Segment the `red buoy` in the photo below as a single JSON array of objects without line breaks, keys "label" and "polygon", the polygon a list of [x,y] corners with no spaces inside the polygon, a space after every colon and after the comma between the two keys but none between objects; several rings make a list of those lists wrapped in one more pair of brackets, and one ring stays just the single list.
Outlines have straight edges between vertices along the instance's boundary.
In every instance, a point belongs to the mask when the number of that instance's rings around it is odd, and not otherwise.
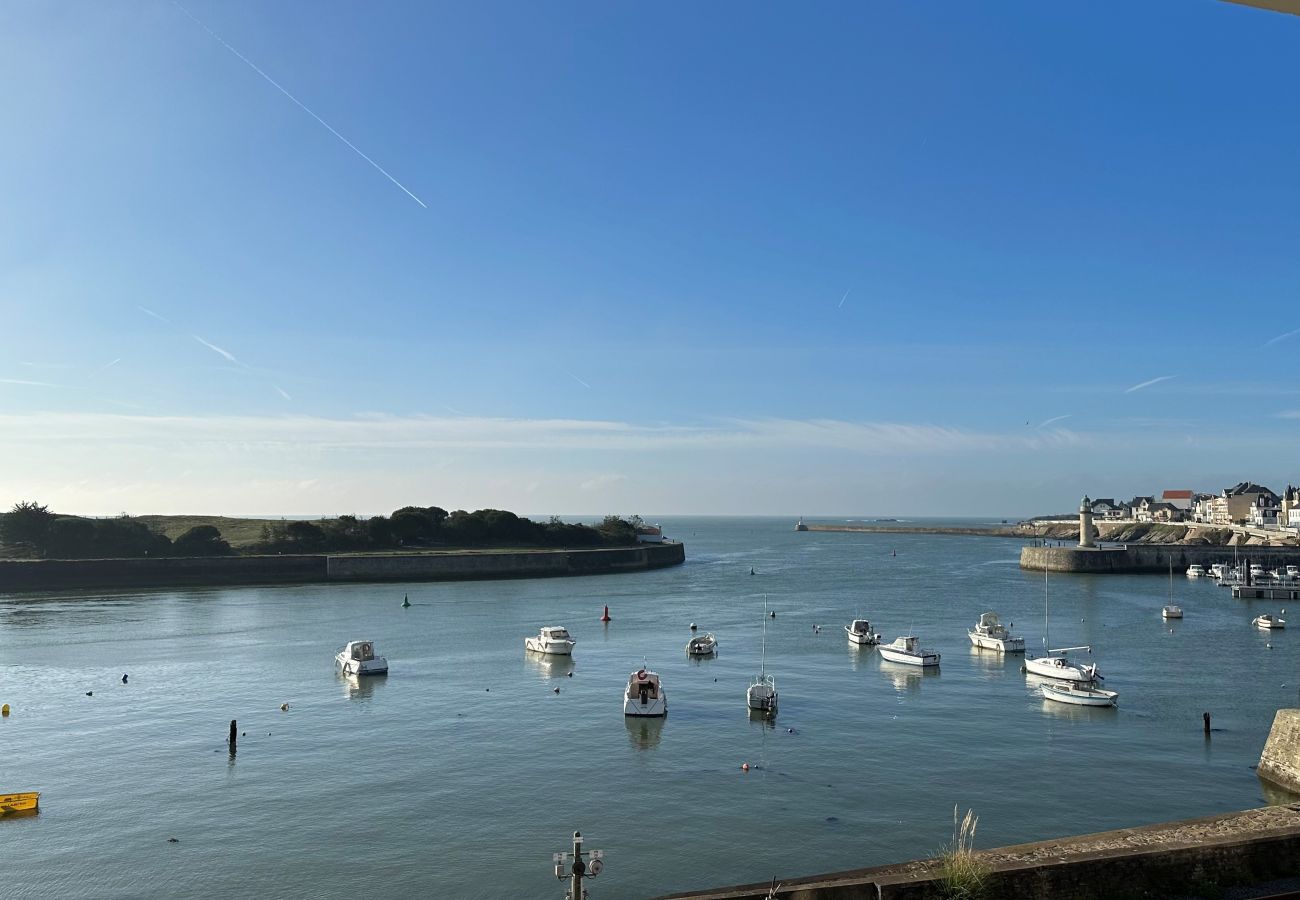
[{"label": "red buoy", "polygon": [[600,621],[605,622],[611,621],[608,605],[605,605],[603,614]]}]

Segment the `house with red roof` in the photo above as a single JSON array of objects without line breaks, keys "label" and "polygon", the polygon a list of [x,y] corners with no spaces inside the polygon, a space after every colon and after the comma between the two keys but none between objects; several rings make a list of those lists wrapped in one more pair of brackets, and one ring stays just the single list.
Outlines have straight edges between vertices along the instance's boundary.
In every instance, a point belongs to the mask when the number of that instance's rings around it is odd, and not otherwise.
[{"label": "house with red roof", "polygon": [[1195,497],[1195,492],[1191,490],[1165,490],[1161,498],[1160,502],[1169,504],[1177,509],[1187,512],[1191,510]]}]

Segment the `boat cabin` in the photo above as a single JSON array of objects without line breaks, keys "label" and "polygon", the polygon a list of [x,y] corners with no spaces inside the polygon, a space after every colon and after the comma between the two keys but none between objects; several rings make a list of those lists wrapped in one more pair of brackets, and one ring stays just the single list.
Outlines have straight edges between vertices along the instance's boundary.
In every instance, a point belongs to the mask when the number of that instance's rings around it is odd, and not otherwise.
[{"label": "boat cabin", "polygon": [[1005,633],[1005,630],[1001,624],[998,614],[991,612],[984,612],[980,617],[977,627],[977,631],[982,634],[989,635],[996,635]]},{"label": "boat cabin", "polygon": [[542,627],[540,630],[540,636],[543,640],[550,641],[567,641],[571,639],[566,627]]},{"label": "boat cabin", "polygon": [[896,650],[916,655],[917,651],[918,637],[909,635],[897,637],[891,646],[890,644],[890,649]]},{"label": "boat cabin", "polygon": [[850,625],[849,630],[852,634],[867,635],[872,634],[871,627],[869,621],[864,619],[854,619]]},{"label": "boat cabin", "polygon": [[642,669],[631,674],[629,678],[628,690],[626,695],[629,700],[637,700],[643,705],[658,699],[660,686],[659,677],[656,673]]},{"label": "boat cabin", "polygon": [[354,641],[348,643],[344,649],[344,653],[348,659],[359,662],[369,662],[374,660],[375,656],[372,641]]}]

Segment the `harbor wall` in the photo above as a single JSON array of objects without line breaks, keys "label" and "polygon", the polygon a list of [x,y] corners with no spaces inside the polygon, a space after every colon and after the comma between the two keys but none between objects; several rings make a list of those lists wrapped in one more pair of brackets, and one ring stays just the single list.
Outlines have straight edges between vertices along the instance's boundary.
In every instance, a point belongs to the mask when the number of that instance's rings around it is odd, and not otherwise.
[{"label": "harbor wall", "polygon": [[1020,568],[1039,571],[1086,573],[1103,573],[1168,572],[1171,560],[1175,571],[1182,575],[1190,564],[1199,564],[1208,568],[1213,563],[1232,564],[1236,561],[1257,563],[1269,570],[1290,564],[1300,566],[1300,548],[1254,546],[1237,548],[1230,547],[1184,544],[1130,544],[1122,547],[1084,548],[1073,546],[1056,547],[1026,546],[1021,549]]},{"label": "harbor wall", "polygon": [[[1021,900],[1101,900],[1184,894],[1215,897],[1223,888],[1250,885],[1300,874],[1300,804],[1274,806],[1190,820],[977,851],[974,857],[987,866],[984,897],[1015,897]],[[776,895],[783,900],[934,900],[952,895],[944,887],[939,859],[930,859],[795,879],[777,877],[780,887]],[[766,900],[771,881],[712,890],[675,894],[660,900]]]},{"label": "harbor wall", "polygon": [[0,560],[0,593],[14,592],[161,587],[384,581],[444,581],[546,577],[632,572],[677,565],[685,561],[684,545],[675,541],[631,547],[576,550],[443,551],[424,553],[359,555],[297,555],[77,560]]},{"label": "harbor wall", "polygon": [[1277,713],[1257,768],[1257,775],[1293,793],[1300,794],[1300,709],[1280,709]]}]

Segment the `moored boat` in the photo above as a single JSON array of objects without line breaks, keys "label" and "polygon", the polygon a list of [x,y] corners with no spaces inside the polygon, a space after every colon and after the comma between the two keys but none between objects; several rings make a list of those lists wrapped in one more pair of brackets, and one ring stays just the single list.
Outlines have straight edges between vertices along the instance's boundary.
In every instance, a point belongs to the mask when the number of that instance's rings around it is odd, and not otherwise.
[{"label": "moored boat", "polygon": [[850,643],[861,646],[868,646],[878,644],[881,639],[881,635],[872,631],[870,623],[867,619],[854,619],[851,624],[844,627]]},{"label": "moored boat", "polygon": [[1086,664],[1074,662],[1068,658],[1067,653],[1073,650],[1091,651],[1090,646],[1050,649],[1047,655],[1035,658],[1026,658],[1025,663],[1025,672],[1043,677],[1073,682],[1086,683],[1104,680],[1095,663]]},{"label": "moored boat", "polygon": [[564,626],[546,626],[540,628],[538,635],[525,638],[524,643],[527,650],[539,653],[555,655],[571,655],[576,642],[570,635]]},{"label": "moored boat", "polygon": [[666,695],[658,674],[644,667],[630,674],[624,698],[624,716],[659,717],[667,714]]},{"label": "moored boat", "polygon": [[15,792],[17,793],[0,794],[0,815],[38,810],[40,793],[36,792]]},{"label": "moored boat", "polygon": [[981,615],[976,627],[968,630],[968,636],[975,647],[1006,653],[1023,653],[1025,649],[1024,638],[1014,635],[1001,623],[997,613],[986,612]]},{"label": "moored boat", "polygon": [[1285,628],[1286,623],[1284,619],[1270,614],[1263,614],[1254,618],[1251,623],[1261,630],[1273,630]]},{"label": "moored boat", "polygon": [[350,642],[335,655],[336,663],[343,674],[356,676],[385,675],[389,672],[386,658],[375,655],[372,641],[359,640]]},{"label": "moored boat", "polygon": [[775,716],[778,710],[778,696],[773,675],[766,673],[765,662],[766,624],[769,617],[767,609],[767,596],[764,594],[764,614],[762,622],[762,636],[760,673],[753,678],[747,690],[747,705],[751,713],[757,713],[768,716]]},{"label": "moored boat", "polygon": [[893,662],[911,665],[930,667],[940,665],[940,654],[933,650],[919,648],[919,638],[911,635],[897,637],[891,645],[880,645],[879,652],[884,659]]},{"label": "moored boat", "polygon": [[1161,613],[1162,619],[1179,619],[1183,618],[1183,611],[1179,606],[1171,604],[1163,607]]},{"label": "moored boat", "polygon": [[1041,688],[1042,696],[1046,699],[1069,704],[1087,706],[1117,706],[1119,692],[1073,683],[1042,683]]},{"label": "moored boat", "polygon": [[1197,578],[1204,577],[1206,573],[1204,567],[1198,564],[1191,564],[1186,571],[1186,577],[1191,578]]},{"label": "moored boat", "polygon": [[715,637],[710,631],[702,635],[694,636],[689,640],[686,646],[686,654],[693,656],[705,656],[713,654],[717,651],[718,643]]}]

